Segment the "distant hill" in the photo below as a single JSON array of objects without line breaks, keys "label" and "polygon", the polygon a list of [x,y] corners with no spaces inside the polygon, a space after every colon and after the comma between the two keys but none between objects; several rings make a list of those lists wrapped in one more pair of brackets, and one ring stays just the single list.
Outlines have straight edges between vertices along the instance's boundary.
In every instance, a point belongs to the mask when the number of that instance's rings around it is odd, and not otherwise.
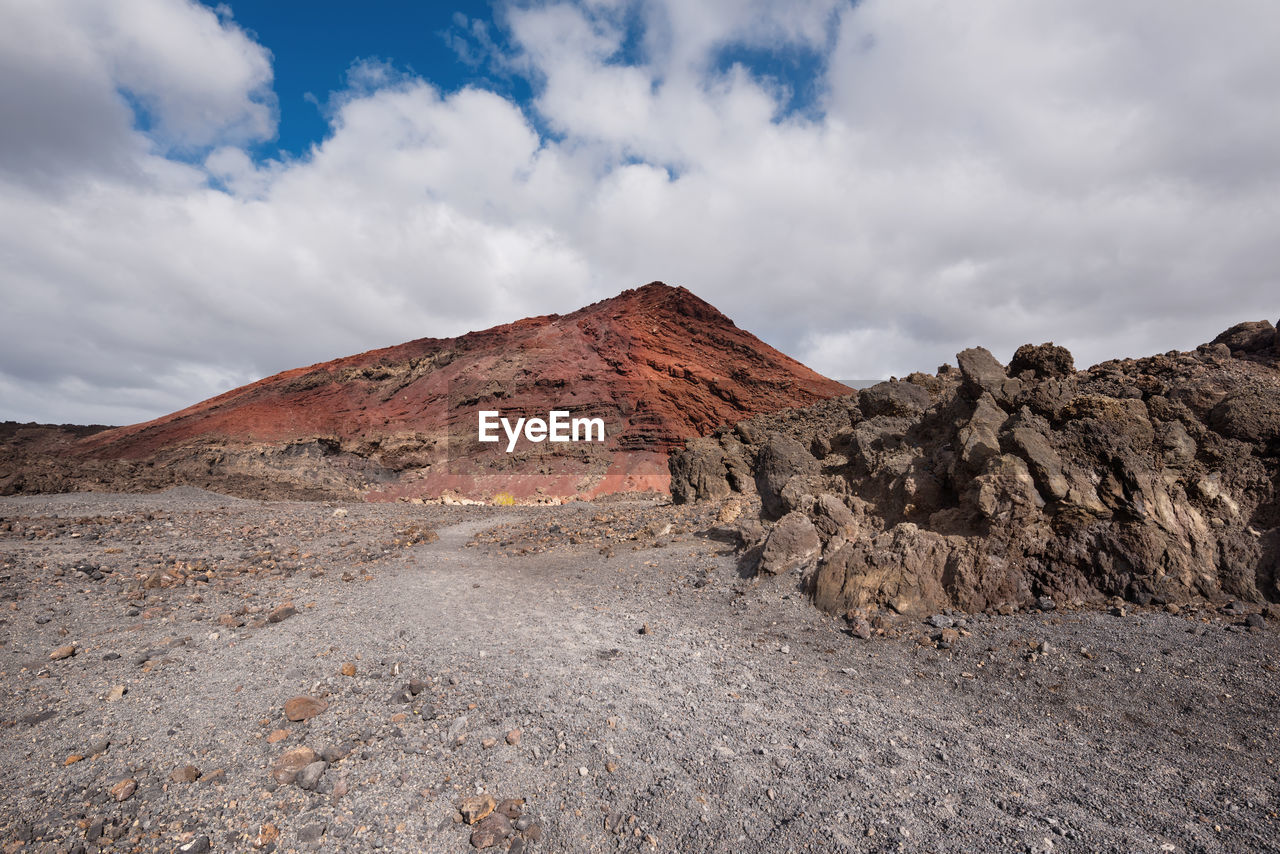
[{"label": "distant hill", "polygon": [[[504,492],[518,499],[590,497],[609,493],[668,489],[667,453],[687,439],[754,415],[849,393],[852,389],[822,376],[760,341],[689,291],[655,282],[568,314],[535,317],[450,339],[427,338],[278,374],[149,422],[80,436],[63,429],[22,450],[8,445],[0,459],[0,491],[151,490],[181,482],[247,496],[434,498],[447,494],[485,499]],[[537,444],[522,440],[513,452],[478,441],[478,414],[495,410],[507,417],[545,417],[552,409],[604,422],[604,443]]]}]

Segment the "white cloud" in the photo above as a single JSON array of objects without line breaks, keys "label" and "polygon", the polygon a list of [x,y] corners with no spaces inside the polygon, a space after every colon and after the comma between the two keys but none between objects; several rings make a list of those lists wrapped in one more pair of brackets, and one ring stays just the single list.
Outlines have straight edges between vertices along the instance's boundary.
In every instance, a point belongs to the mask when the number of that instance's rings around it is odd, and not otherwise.
[{"label": "white cloud", "polygon": [[[835,378],[866,379],[932,369],[964,347],[982,343],[1004,359],[1021,343],[1053,339],[1074,349],[1079,364],[1194,345],[1237,319],[1275,318],[1280,216],[1279,9],[1261,0],[1200,4],[989,0],[961,8],[941,0],[617,2],[520,6],[498,16],[515,48],[499,62],[537,81],[535,111],[473,87],[449,94],[378,63],[361,63],[330,104],[331,134],[303,159],[255,163],[245,146],[275,133],[270,56],[227,16],[183,0],[0,0],[0,255],[6,309],[0,317],[0,417],[64,421],[131,420],[156,416],[266,373],[426,335],[445,336],[539,312],[564,311],[656,278],[685,285],[773,344]],[[780,47],[817,56],[816,110],[787,114],[785,86],[725,60]],[[124,93],[146,108],[151,124],[140,126]],[[500,41],[482,43],[489,62]]]}]

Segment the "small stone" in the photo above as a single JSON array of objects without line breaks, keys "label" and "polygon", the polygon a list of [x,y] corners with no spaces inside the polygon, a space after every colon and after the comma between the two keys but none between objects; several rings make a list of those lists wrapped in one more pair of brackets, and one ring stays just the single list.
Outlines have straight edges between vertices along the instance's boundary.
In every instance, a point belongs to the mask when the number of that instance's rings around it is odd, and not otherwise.
[{"label": "small stone", "polygon": [[1118,606],[1113,606],[1109,609],[1109,613],[1113,616],[1122,617],[1126,617],[1126,610],[1124,607],[1116,605]]},{"label": "small stone", "polygon": [[945,628],[940,632],[939,639],[941,643],[954,644],[959,640],[960,636],[958,631],[953,628]]},{"label": "small stone", "polygon": [[300,772],[310,765],[316,762],[319,758],[315,751],[308,747],[299,747],[287,751],[275,760],[272,766],[271,776],[278,784],[286,785],[294,782]]},{"label": "small stone", "polygon": [[497,739],[492,737],[486,737],[481,739],[481,744],[482,748],[487,749],[493,748],[497,743]]},{"label": "small stone", "polygon": [[314,843],[319,842],[324,835],[327,828],[325,822],[313,822],[313,823],[305,825],[298,831],[298,839],[305,843]]},{"label": "small stone", "polygon": [[267,618],[267,623],[278,623],[299,613],[292,603],[285,603],[272,610]]},{"label": "small stone", "polygon": [[929,617],[927,621],[930,626],[940,629],[949,628],[953,625],[953,619],[947,616],[940,614],[936,614]]},{"label": "small stone", "polygon": [[1181,607],[1177,604],[1171,602],[1165,605],[1165,609],[1169,614],[1174,615],[1178,615],[1181,611]]},{"label": "small stone", "polygon": [[869,622],[864,618],[860,616],[856,616],[849,620],[849,631],[854,637],[865,640],[870,639],[873,635],[873,630]]},{"label": "small stone", "polygon": [[137,786],[137,780],[128,778],[120,781],[110,788],[109,792],[112,798],[117,802],[123,802],[129,799],[136,792]]},{"label": "small stone", "polygon": [[1037,604],[1040,610],[1047,612],[1056,610],[1056,602],[1052,597],[1046,595],[1038,597]]},{"label": "small stone", "polygon": [[274,844],[279,837],[279,829],[272,823],[266,823],[261,827],[258,835],[253,844],[255,848],[264,848],[270,845],[274,848]]},{"label": "small stone", "polygon": [[512,829],[510,820],[503,813],[494,812],[476,824],[470,839],[472,846],[478,849],[488,848],[497,845],[511,835]]},{"label": "small stone", "polygon": [[611,774],[616,772],[618,766],[616,762],[612,761],[606,761],[606,771]]},{"label": "small stone", "polygon": [[536,842],[540,840],[542,836],[542,830],[541,825],[535,822],[536,823],[530,823],[522,832],[525,838],[532,842]]},{"label": "small stone", "polygon": [[266,738],[267,743],[272,744],[278,743],[286,738],[290,735],[290,730],[284,729],[276,729],[269,734]]},{"label": "small stone", "polygon": [[583,767],[579,767],[578,772],[581,777],[585,777],[589,775],[589,770],[584,765]]},{"label": "small stone", "polygon": [[651,630],[648,623],[646,621],[639,630],[639,634],[643,635],[647,635],[651,633]]},{"label": "small stone", "polygon": [[1252,628],[1264,628],[1266,625],[1266,619],[1260,614],[1250,614],[1245,619],[1245,625]]},{"label": "small stone", "polygon": [[86,755],[95,756],[105,753],[110,748],[110,740],[105,737],[98,737],[89,742],[86,753]]},{"label": "small stone", "polygon": [[410,680],[407,687],[409,692],[412,696],[417,696],[425,690],[426,684],[422,681],[416,678]]},{"label": "small stone", "polygon": [[485,793],[464,797],[458,804],[458,809],[466,823],[473,824],[493,813],[496,807],[496,802],[491,795]]},{"label": "small stone", "polygon": [[309,720],[327,709],[328,705],[325,701],[304,695],[291,698],[284,704],[284,712],[287,719],[291,721],[298,722]]},{"label": "small stone", "polygon": [[346,662],[341,667],[341,675],[345,677],[354,677],[356,674],[356,667],[354,663],[350,662]]},{"label": "small stone", "polygon": [[106,698],[109,701],[121,700],[127,691],[126,687],[123,685],[115,685],[108,693]]},{"label": "small stone", "polygon": [[82,754],[74,753],[67,756],[63,763],[64,767],[68,766],[83,760],[84,756]]},{"label": "small stone", "polygon": [[525,802],[524,799],[511,798],[503,800],[497,807],[496,811],[504,815],[510,820],[515,821],[521,816]]},{"label": "small stone", "polygon": [[521,742],[522,732],[520,729],[513,729],[506,734],[506,743],[512,746],[519,746]]},{"label": "small stone", "polygon": [[307,791],[314,790],[324,773],[328,764],[321,759],[307,765],[297,776],[294,782],[300,788]]},{"label": "small stone", "polygon": [[178,851],[184,854],[207,854],[211,849],[211,844],[208,836],[200,835],[188,842],[178,848]]},{"label": "small stone", "polygon": [[201,774],[200,770],[194,765],[188,764],[174,769],[169,776],[172,781],[185,784],[194,782],[200,778]]},{"label": "small stone", "polygon": [[64,660],[77,654],[77,646],[74,644],[67,644],[54,649],[49,655],[50,660]]}]

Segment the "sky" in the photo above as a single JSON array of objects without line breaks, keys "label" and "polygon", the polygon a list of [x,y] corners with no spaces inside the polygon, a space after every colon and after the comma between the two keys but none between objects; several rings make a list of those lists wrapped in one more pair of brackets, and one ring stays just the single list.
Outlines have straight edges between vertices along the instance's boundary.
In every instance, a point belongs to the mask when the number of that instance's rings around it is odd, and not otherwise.
[{"label": "sky", "polygon": [[1006,362],[1020,343],[1052,341],[1072,349],[1078,365],[1197,346],[1236,321],[1280,317],[1280,5],[1267,0],[972,0],[698,0],[610,0],[424,3],[407,0],[231,0],[0,0],[0,392],[0,420],[121,424],[147,420],[279,371],[426,336],[446,337],[531,315],[566,312],[656,279],[688,288],[765,341],[835,379],[873,379],[935,369],[963,348],[982,344]]}]

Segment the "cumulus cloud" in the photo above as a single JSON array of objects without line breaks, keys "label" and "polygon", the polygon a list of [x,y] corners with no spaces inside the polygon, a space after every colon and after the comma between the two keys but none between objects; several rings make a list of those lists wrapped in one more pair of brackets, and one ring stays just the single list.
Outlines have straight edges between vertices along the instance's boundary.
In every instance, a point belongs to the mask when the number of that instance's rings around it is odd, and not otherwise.
[{"label": "cumulus cloud", "polygon": [[[300,158],[261,161],[251,153],[276,128],[270,52],[239,29],[231,11],[178,0],[4,0],[0,42],[0,242],[6,309],[0,317],[0,418],[125,422],[153,417],[274,371],[423,336],[448,336],[530,314],[567,310],[656,278],[689,287],[769,342],[833,377],[858,380],[932,369],[963,347],[983,343],[1004,359],[1023,342],[1057,340],[1084,362],[1192,346],[1235,320],[1275,317],[1280,219],[1279,10],[1264,2],[1190,3],[990,0],[963,8],[933,0],[554,2],[504,7],[491,30],[463,17],[447,42],[469,62],[528,77],[536,95],[524,105],[477,87],[448,93],[378,62],[356,62],[347,88],[328,102],[329,135]],[[804,80],[768,60],[801,57]],[[791,96],[799,84],[811,94],[802,110]]]}]

